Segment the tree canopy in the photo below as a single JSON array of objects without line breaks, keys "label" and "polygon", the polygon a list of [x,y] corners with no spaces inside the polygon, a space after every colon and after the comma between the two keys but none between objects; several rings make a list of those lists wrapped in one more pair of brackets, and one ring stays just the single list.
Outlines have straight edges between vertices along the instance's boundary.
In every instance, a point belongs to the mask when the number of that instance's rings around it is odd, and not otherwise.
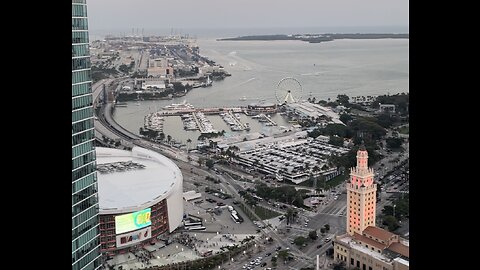
[{"label": "tree canopy", "polygon": [[341,105],[345,106],[349,105],[349,98],[348,96],[344,94],[339,94],[341,95],[337,95],[337,99],[336,102]]},{"label": "tree canopy", "polygon": [[387,138],[386,141],[387,147],[390,149],[397,149],[401,147],[403,140],[400,138],[396,138],[390,137],[392,138]]}]

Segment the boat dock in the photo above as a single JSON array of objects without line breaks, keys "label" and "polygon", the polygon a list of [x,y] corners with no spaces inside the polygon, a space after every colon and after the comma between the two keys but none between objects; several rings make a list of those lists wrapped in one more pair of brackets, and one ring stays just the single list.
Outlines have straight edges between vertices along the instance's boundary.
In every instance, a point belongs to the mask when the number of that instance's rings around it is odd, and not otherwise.
[{"label": "boat dock", "polygon": [[251,118],[258,119],[259,122],[267,122],[266,125],[269,126],[277,126],[277,123],[271,119],[269,115],[261,114],[254,116]]},{"label": "boat dock", "polygon": [[227,113],[233,121],[235,125],[234,124],[235,130],[232,126],[232,130],[240,131],[246,129],[245,125],[242,123],[232,111],[227,111]]},{"label": "boat dock", "polygon": [[199,112],[195,112],[193,113],[192,114],[193,118],[197,126],[201,133],[212,133],[217,132],[213,127],[213,126],[209,120],[205,117],[203,113]]},{"label": "boat dock", "polygon": [[267,126],[277,126],[277,123],[271,119],[269,115],[265,115],[265,119],[266,119],[268,123],[267,122]]},{"label": "boat dock", "polygon": [[160,132],[163,132],[163,125],[164,119],[160,114],[156,113],[152,113],[144,117],[144,127],[147,129]]}]

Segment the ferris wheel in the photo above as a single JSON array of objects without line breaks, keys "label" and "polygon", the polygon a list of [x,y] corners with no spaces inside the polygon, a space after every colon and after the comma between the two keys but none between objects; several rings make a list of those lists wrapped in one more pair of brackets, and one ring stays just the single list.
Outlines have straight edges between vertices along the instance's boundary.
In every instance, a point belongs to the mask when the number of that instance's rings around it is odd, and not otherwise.
[{"label": "ferris wheel", "polygon": [[276,89],[275,94],[277,100],[280,104],[291,103],[295,103],[299,101],[301,99],[302,95],[302,87],[300,83],[297,79],[290,77],[286,77],[279,81],[279,82]]}]

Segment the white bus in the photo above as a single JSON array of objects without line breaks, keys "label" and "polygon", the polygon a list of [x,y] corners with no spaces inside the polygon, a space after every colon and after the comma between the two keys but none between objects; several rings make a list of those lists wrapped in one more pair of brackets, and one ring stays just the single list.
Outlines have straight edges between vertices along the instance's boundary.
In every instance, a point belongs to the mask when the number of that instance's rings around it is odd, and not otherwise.
[{"label": "white bus", "polygon": [[241,216],[240,217],[236,211],[232,211],[231,214],[231,216],[233,220],[235,223],[239,223],[243,222],[243,218]]}]

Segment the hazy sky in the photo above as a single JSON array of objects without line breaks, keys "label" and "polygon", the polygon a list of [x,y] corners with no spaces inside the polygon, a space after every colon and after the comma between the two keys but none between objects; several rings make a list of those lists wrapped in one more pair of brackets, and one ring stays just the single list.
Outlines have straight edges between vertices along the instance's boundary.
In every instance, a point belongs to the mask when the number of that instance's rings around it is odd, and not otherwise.
[{"label": "hazy sky", "polygon": [[409,14],[409,0],[403,0],[168,0],[87,0],[88,8],[89,26],[90,30],[98,30],[143,28],[147,29],[170,28],[241,28],[304,27],[379,26],[408,26]]}]

